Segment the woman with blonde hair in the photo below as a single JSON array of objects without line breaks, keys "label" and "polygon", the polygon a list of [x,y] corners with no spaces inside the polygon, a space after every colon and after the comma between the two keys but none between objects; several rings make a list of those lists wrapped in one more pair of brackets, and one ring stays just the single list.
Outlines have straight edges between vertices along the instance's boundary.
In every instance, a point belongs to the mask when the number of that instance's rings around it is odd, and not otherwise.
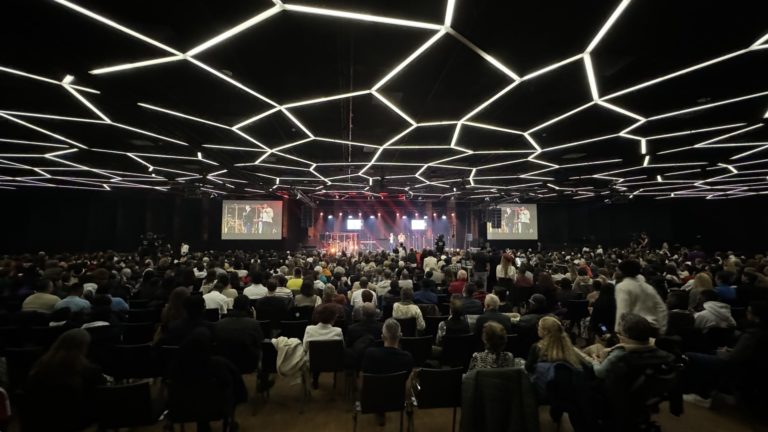
[{"label": "woman with blonde hair", "polygon": [[556,363],[566,363],[573,367],[578,368],[583,367],[582,358],[577,349],[573,346],[569,337],[559,320],[551,316],[545,316],[540,319],[538,325],[538,334],[541,339],[539,342],[532,346],[525,366],[528,373],[537,373],[540,368],[538,365],[545,363],[553,364]]},{"label": "woman with blonde hair", "polygon": [[705,290],[714,290],[712,278],[707,272],[699,272],[695,277],[691,286],[689,294],[689,309],[692,309],[697,306],[699,301],[700,293]]}]

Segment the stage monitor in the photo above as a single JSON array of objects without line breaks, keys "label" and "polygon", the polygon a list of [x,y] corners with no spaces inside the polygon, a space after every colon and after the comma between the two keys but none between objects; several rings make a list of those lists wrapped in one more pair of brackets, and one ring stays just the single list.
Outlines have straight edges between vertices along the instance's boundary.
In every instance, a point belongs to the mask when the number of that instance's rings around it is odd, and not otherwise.
[{"label": "stage monitor", "polygon": [[425,230],[426,228],[426,223],[427,221],[423,219],[415,219],[411,220],[411,230],[414,231],[421,230]]},{"label": "stage monitor", "polygon": [[282,221],[283,205],[282,201],[224,200],[222,204],[222,224],[221,239],[226,240],[278,240],[282,238]]},{"label": "stage monitor", "polygon": [[502,204],[498,206],[501,210],[501,224],[500,228],[492,228],[491,222],[487,223],[487,236],[488,240],[534,240],[538,239],[537,210],[537,204]]},{"label": "stage monitor", "polygon": [[360,219],[347,219],[346,222],[346,229],[352,231],[361,230],[362,228],[362,220]]}]

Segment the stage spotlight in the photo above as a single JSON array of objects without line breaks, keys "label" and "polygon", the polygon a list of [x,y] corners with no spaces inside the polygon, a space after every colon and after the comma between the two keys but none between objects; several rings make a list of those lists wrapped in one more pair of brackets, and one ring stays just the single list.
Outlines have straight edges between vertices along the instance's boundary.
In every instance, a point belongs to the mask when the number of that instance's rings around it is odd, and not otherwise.
[{"label": "stage spotlight", "polygon": [[408,216],[404,215],[403,214],[402,219],[407,219],[407,217]]},{"label": "stage spotlight", "polygon": [[437,217],[437,214],[435,213],[433,213],[433,217]]},{"label": "stage spotlight", "polygon": [[359,211],[358,216],[361,217],[362,215],[361,211],[360,213]]},{"label": "stage spotlight", "polygon": [[446,215],[442,215],[441,218],[443,219],[447,219],[447,216]]},{"label": "stage spotlight", "polygon": [[379,213],[381,212],[377,213],[377,217],[381,217],[381,213]]},{"label": "stage spotlight", "polygon": [[455,217],[455,213],[452,212],[451,215],[453,217]]},{"label": "stage spotlight", "polygon": [[320,212],[320,213],[321,218],[324,214],[324,212]]},{"label": "stage spotlight", "polygon": [[328,215],[327,219],[328,218],[329,219],[333,219],[333,215]]},{"label": "stage spotlight", "polygon": [[374,215],[370,215],[369,218],[369,219],[373,219],[376,217]]},{"label": "stage spotlight", "polygon": [[348,219],[352,219],[352,215],[348,215]]},{"label": "stage spotlight", "polygon": [[423,216],[423,220],[424,218],[425,220],[429,218],[427,216]]},{"label": "stage spotlight", "polygon": [[341,211],[338,215],[340,218],[342,215]]},{"label": "stage spotlight", "polygon": [[415,217],[418,217],[419,215],[417,211],[415,214]]}]

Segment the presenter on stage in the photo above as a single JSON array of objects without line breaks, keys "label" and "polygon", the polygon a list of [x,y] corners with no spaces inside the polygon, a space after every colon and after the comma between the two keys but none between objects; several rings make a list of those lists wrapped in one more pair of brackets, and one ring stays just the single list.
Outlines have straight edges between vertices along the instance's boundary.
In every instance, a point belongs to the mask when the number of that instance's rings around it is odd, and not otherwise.
[{"label": "presenter on stage", "polygon": [[389,236],[389,248],[391,252],[393,250],[395,246],[394,241],[394,233],[390,233]]},{"label": "presenter on stage", "polygon": [[267,233],[271,233],[272,231],[274,212],[267,204],[264,204],[261,209],[261,213],[259,216],[259,234]]},{"label": "presenter on stage", "polygon": [[256,210],[249,205],[245,205],[246,210],[242,217],[242,223],[244,228],[244,232],[248,234],[252,233]]},{"label": "presenter on stage", "polygon": [[520,208],[519,216],[521,228],[521,233],[531,233],[530,226],[530,213],[526,206]]},{"label": "presenter on stage", "polygon": [[405,234],[401,232],[398,236],[398,242],[400,245],[404,245],[406,238]]}]

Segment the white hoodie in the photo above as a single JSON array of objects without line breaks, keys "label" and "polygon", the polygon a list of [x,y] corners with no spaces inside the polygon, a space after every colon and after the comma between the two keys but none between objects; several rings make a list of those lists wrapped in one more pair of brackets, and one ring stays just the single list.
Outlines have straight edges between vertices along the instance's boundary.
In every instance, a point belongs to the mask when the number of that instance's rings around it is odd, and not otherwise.
[{"label": "white hoodie", "polygon": [[695,328],[706,329],[715,327],[720,328],[736,327],[736,323],[731,314],[731,309],[729,305],[721,302],[709,301],[703,304],[704,310],[695,314],[694,316],[695,320],[694,325]]}]

